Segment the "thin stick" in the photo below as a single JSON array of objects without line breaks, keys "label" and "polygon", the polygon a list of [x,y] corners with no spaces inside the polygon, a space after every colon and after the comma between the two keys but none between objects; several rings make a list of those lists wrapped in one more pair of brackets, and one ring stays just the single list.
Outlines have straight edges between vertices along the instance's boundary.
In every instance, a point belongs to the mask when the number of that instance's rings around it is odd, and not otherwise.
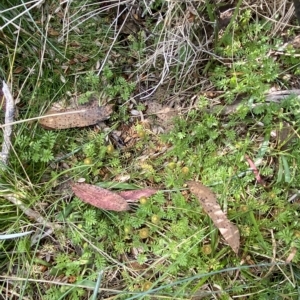
[{"label": "thin stick", "polygon": [[[5,98],[6,103],[5,108],[6,108],[5,115],[5,124],[9,124],[13,122],[14,120],[14,100],[9,88],[5,82],[3,80],[3,89],[2,87],[3,94]],[[2,161],[2,169],[7,163],[11,146],[12,125],[9,126],[6,126],[3,131],[4,133],[4,140],[2,146],[2,151],[0,155],[0,161]]]},{"label": "thin stick", "polygon": [[25,206],[25,205],[22,201],[18,199],[13,195],[2,195],[2,197],[8,200],[14,204],[21,209],[24,213],[26,215],[30,218],[35,220],[36,222],[40,223],[53,230],[54,232],[54,229],[59,229],[62,227],[58,224],[54,224],[50,222],[49,222],[37,212]]},{"label": "thin stick", "polygon": [[[15,105],[13,97],[7,84],[3,80],[3,85],[2,90],[5,98],[6,104],[5,109],[6,107],[5,116],[5,125],[3,125],[4,140],[2,146],[2,151],[0,154],[0,164],[1,162],[0,168],[4,169],[4,168],[8,163],[9,153],[11,148],[11,144],[12,126],[17,122],[14,122],[14,117]],[[46,227],[50,228],[50,233],[57,229],[61,228],[61,226],[47,221],[44,217],[37,212],[29,208],[20,200],[19,200],[17,196],[13,195],[2,195],[2,197],[6,199],[21,209],[25,215],[39,223],[41,223]]]}]

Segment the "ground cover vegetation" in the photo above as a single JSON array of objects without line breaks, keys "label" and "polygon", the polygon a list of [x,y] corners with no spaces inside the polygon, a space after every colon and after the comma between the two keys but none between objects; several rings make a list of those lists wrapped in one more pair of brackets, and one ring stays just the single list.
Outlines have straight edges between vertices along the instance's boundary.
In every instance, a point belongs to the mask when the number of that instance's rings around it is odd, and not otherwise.
[{"label": "ground cover vegetation", "polygon": [[[0,2],[0,75],[11,87],[17,108],[16,119],[25,121],[15,125],[9,162],[0,172],[0,229],[0,287],[2,299],[258,299],[298,299],[300,270],[299,167],[300,163],[299,114],[299,45],[297,37],[299,29],[291,1],[164,1],[128,1],[25,1],[5,0]],[[75,98],[79,104],[88,103],[92,94],[102,106],[108,103],[115,105],[110,119],[98,126],[48,131],[31,118],[42,116],[55,102],[67,106],[70,100]],[[131,211],[113,212],[95,208],[74,196],[68,186],[69,181],[82,181],[115,191],[152,187],[158,190],[157,194],[131,204]],[[200,181],[214,192],[223,210],[240,231],[240,250],[237,254],[232,251],[187,185],[188,180]],[[7,200],[4,195],[15,194],[25,205],[59,227],[46,235],[47,225],[27,216],[23,209]],[[10,239],[7,234],[34,231],[31,235]],[[286,91],[284,97],[276,91]],[[4,115],[5,106],[2,98],[2,110]]]}]

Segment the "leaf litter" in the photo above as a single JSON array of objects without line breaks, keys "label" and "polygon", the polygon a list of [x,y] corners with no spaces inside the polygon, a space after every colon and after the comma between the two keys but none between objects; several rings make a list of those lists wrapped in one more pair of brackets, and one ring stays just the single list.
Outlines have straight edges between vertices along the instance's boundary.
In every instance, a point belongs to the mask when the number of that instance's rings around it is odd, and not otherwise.
[{"label": "leaf litter", "polygon": [[63,108],[63,101],[54,104],[43,116],[43,118],[39,119],[39,124],[46,129],[55,130],[65,129],[79,127],[85,127],[97,124],[108,119],[113,111],[113,105],[108,104],[101,106],[98,105],[98,99],[96,95],[91,95],[87,104],[81,105],[77,104],[77,102],[73,97],[70,101],[70,104],[65,108]]},{"label": "leaf litter", "polygon": [[226,215],[222,210],[219,204],[215,195],[211,190],[211,189],[198,182],[192,181],[188,181],[187,184],[192,194],[196,196],[202,206],[204,210],[209,216],[224,238],[228,244],[237,255],[240,245],[240,234],[237,226],[232,223],[227,217]]},{"label": "leaf litter", "polygon": [[82,183],[73,183],[71,186],[73,191],[77,197],[83,201],[103,210],[126,211],[130,209],[129,205],[123,197],[106,189],[96,186],[90,184]]},{"label": "leaf litter", "polygon": [[118,195],[122,197],[126,200],[134,201],[138,201],[140,198],[145,197],[149,197],[156,193],[157,191],[157,189],[151,188],[146,188],[144,189],[136,190],[122,191],[118,192]]},{"label": "leaf litter", "polygon": [[73,183],[71,186],[73,191],[77,197],[83,201],[96,207],[104,210],[121,211],[126,211],[130,209],[130,207],[127,201],[132,201],[130,202],[138,201],[142,197],[149,197],[157,192],[157,190],[153,188],[148,188],[136,190],[124,191],[116,192],[112,192],[106,189],[94,185],[83,183]]}]

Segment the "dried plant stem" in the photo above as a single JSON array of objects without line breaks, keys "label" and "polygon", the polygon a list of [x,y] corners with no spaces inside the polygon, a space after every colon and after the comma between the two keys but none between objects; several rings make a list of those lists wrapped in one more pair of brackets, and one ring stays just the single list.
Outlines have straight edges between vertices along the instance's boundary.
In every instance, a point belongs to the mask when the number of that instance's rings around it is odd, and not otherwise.
[{"label": "dried plant stem", "polygon": [[[14,100],[9,88],[5,82],[3,80],[3,89],[2,87],[3,94],[6,100],[6,106],[5,104],[6,109],[5,114],[5,124],[8,124],[13,122],[14,118]],[[7,163],[11,146],[12,125],[8,126],[6,126],[3,131],[4,135],[4,140],[2,146],[2,151],[0,157],[0,159],[2,163],[2,168],[7,165]]]},{"label": "dried plant stem", "polygon": [[44,217],[43,217],[37,212],[27,207],[26,206],[22,201],[16,198],[16,196],[12,195],[3,195],[3,197],[11,202],[21,209],[24,213],[26,215],[30,218],[35,220],[35,221],[44,225],[44,226],[49,228],[53,230],[56,229],[60,229],[61,227],[60,225],[51,223],[51,222],[46,221]]},{"label": "dried plant stem", "polygon": [[[12,128],[14,120],[15,105],[13,97],[7,84],[3,80],[3,86],[2,90],[6,101],[5,109],[6,107],[5,116],[5,126],[3,130],[4,140],[2,146],[2,151],[0,155],[1,166],[2,170],[8,163],[9,154],[11,147],[11,142]],[[43,224],[46,227],[50,228],[51,233],[56,229],[62,228],[61,226],[47,221],[37,212],[27,207],[22,201],[18,199],[19,197],[15,195],[3,195],[3,197],[21,209],[25,215],[39,223]]]}]

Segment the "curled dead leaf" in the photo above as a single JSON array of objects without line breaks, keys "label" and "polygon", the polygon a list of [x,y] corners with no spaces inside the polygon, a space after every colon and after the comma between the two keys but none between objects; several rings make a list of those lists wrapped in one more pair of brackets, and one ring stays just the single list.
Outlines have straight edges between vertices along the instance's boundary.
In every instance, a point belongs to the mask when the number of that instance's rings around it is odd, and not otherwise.
[{"label": "curled dead leaf", "polygon": [[121,211],[125,211],[130,209],[125,199],[119,195],[110,191],[97,186],[92,185],[84,183],[73,183],[71,186],[73,191],[77,197],[83,201],[103,210]]},{"label": "curled dead leaf", "polygon": [[224,238],[228,244],[236,254],[238,253],[240,244],[240,234],[237,226],[232,223],[227,217],[223,211],[218,203],[215,195],[209,188],[198,182],[190,181],[187,184],[191,191],[197,198],[202,206],[204,210],[209,216]]}]

